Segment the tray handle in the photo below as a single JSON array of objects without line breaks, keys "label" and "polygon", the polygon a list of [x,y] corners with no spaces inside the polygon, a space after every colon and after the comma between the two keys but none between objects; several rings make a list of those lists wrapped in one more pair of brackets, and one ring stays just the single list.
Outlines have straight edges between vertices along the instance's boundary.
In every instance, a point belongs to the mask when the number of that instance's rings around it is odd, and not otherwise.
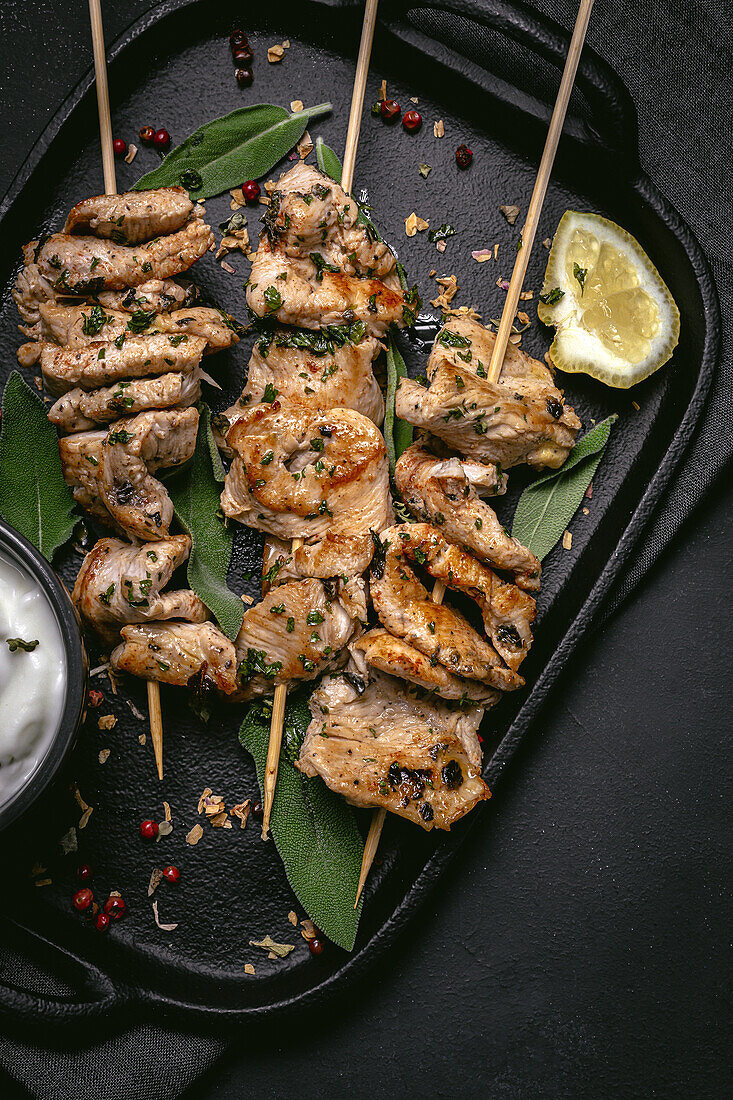
[{"label": "tray handle", "polygon": [[[485,74],[494,75],[497,58],[491,53],[496,31],[508,42],[522,47],[560,71],[564,65],[571,35],[557,23],[517,0],[462,0],[399,0],[383,8],[379,22],[398,38],[416,44],[436,60],[459,71],[480,69]],[[571,100],[565,131],[578,141],[624,161],[629,169],[638,168],[638,133],[636,109],[626,87],[610,66],[587,44],[583,51],[575,85],[588,107],[582,116],[577,113],[575,96]],[[514,105],[538,118],[549,120],[556,90],[554,80],[543,97],[537,86],[547,83],[544,67],[533,74],[531,66],[524,63],[521,81],[534,81],[536,88],[527,92],[499,76],[493,78],[494,91],[502,98],[510,99]],[[435,36],[440,27],[440,12],[461,17],[458,22],[444,24],[445,35],[452,41],[448,44]]]},{"label": "tray handle", "polygon": [[[57,1023],[104,1015],[123,1006],[129,999],[127,992],[114,984],[111,979],[89,961],[6,918],[2,922],[0,961],[0,1014],[15,1020],[21,1019],[37,1023],[52,1022]],[[26,980],[16,985],[12,981],[13,973],[26,973]],[[43,986],[57,989],[56,993],[40,992]]]}]

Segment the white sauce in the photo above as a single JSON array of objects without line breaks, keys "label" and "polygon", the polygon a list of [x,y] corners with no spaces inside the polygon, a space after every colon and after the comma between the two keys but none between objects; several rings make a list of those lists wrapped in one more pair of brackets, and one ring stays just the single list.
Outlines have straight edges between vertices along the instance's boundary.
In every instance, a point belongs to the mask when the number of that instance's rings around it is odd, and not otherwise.
[{"label": "white sauce", "polygon": [[[26,784],[51,746],[59,726],[66,690],[67,673],[65,652],[57,619],[43,589],[16,561],[0,551],[0,807]],[[31,653],[19,649],[12,653],[7,643],[8,638],[21,638],[26,641],[39,640],[38,646]]]}]

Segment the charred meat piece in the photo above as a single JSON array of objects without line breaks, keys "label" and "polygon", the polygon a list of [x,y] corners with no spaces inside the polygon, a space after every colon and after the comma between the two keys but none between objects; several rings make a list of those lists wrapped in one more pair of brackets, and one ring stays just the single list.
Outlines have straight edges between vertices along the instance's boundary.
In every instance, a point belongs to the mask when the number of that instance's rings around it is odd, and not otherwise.
[{"label": "charred meat piece", "polygon": [[458,701],[465,705],[480,704],[485,707],[494,705],[500,699],[500,693],[476,681],[466,680],[454,675],[439,664],[433,664],[427,656],[412,646],[403,638],[395,637],[382,628],[374,628],[349,644],[349,650],[364,679],[368,679],[368,666],[414,684],[428,692],[447,700]]},{"label": "charred meat piece", "polygon": [[86,295],[93,295],[103,290],[120,290],[140,285],[151,279],[166,279],[185,271],[204,255],[215,240],[210,228],[199,218],[192,218],[178,231],[137,246],[121,245],[109,240],[65,234],[54,234],[43,243],[31,242],[40,275],[51,283],[57,293]]},{"label": "charred meat piece", "polygon": [[110,660],[113,668],[142,678],[184,687],[188,686],[202,694],[215,690],[229,697],[237,691],[235,649],[231,641],[212,623],[157,622],[124,626],[121,631],[123,642],[113,650]]},{"label": "charred meat piece", "polygon": [[271,195],[265,218],[266,233],[271,244],[286,255],[295,258],[303,258],[315,253],[347,274],[365,275],[385,281],[391,279],[392,289],[399,289],[395,256],[365,219],[358,220],[359,208],[355,200],[344,191],[340,185],[310,165],[301,162],[283,175]]},{"label": "charred meat piece", "polygon": [[[384,404],[381,391],[370,366],[381,347],[376,339],[368,336],[355,344],[346,340],[340,346],[323,334],[300,330],[290,331],[278,328],[269,337],[263,337],[256,343],[249,363],[247,381],[239,400],[223,414],[230,426],[240,417],[248,406],[261,402],[268,395],[278,396],[280,400],[321,411],[337,407],[353,408],[379,425],[384,417]],[[309,350],[308,343],[316,347],[317,351]]]},{"label": "charred meat piece", "polygon": [[312,680],[333,665],[348,642],[359,628],[359,624],[344,607],[337,596],[329,596],[323,583],[314,579],[290,582],[270,591],[261,602],[247,610],[236,642],[239,681],[245,698],[271,693],[274,685],[297,680]]},{"label": "charred meat piece", "polygon": [[195,285],[184,280],[168,279],[153,279],[124,291],[116,290],[101,291],[95,299],[106,311],[120,311],[130,313],[142,312],[165,313],[193,306],[199,297],[199,290]]},{"label": "charred meat piece", "polygon": [[186,408],[197,403],[201,393],[201,379],[207,377],[199,367],[184,373],[169,373],[157,377],[123,382],[89,392],[77,387],[61,396],[49,410],[48,417],[61,431],[68,433],[93,429],[99,424],[108,423],[122,416],[135,414],[149,409]]},{"label": "charred meat piece", "polygon": [[130,313],[122,311],[107,310],[98,303],[71,306],[49,303],[40,307],[40,321],[37,327],[41,340],[67,347],[82,346],[99,342],[123,342],[135,336],[164,333],[177,343],[184,341],[184,337],[205,338],[210,350],[219,350],[230,346],[238,341],[238,337],[233,331],[228,317],[215,308],[198,306],[158,314],[143,309]]},{"label": "charred meat piece", "polygon": [[[521,588],[532,591],[540,588],[541,564],[533,553],[505,531],[492,508],[482,500],[476,488],[475,463],[463,462],[457,458],[443,459],[430,452],[422,443],[415,443],[405,451],[396,464],[395,481],[407,506],[416,517],[437,526],[449,542],[462,545],[479,559],[514,575],[514,581]],[[479,469],[495,471],[494,466]]]},{"label": "charred meat piece", "polygon": [[158,189],[120,194],[107,194],[86,198],[74,206],[67,217],[63,232],[67,234],[90,234],[99,238],[110,239],[119,244],[135,245],[178,230],[188,221],[194,210],[194,205],[182,187],[167,187]]},{"label": "charred meat piece", "polygon": [[339,675],[327,677],[310,699],[312,718],[296,765],[308,776],[320,775],[330,788],[358,807],[383,807],[426,828],[447,829],[491,794],[481,777],[481,754],[476,732],[484,712],[480,707],[463,709],[405,689],[405,683],[379,674],[374,682],[360,692],[358,683]]},{"label": "charred meat piece", "polygon": [[347,274],[310,258],[296,259],[271,249],[267,241],[262,241],[254,259],[246,293],[248,307],[259,317],[272,319],[282,324],[317,329],[332,325],[347,325],[357,321],[363,323],[370,334],[379,337],[385,334],[390,324],[402,326],[412,318],[415,302],[407,300],[401,290],[392,288],[378,279]]},{"label": "charred meat piece", "polygon": [[197,623],[205,622],[209,617],[206,607],[191,590],[178,590],[161,593],[175,569],[188,559],[191,547],[189,535],[181,534],[151,545],[133,546],[114,538],[105,538],[97,542],[84,559],[73,590],[72,599],[84,623],[107,641],[115,639],[122,625],[151,620],[180,619]]},{"label": "charred meat piece", "polygon": [[75,500],[97,517],[133,538],[161,540],[168,537],[173,508],[166,488],[151,475],[158,469],[180,465],[193,455],[199,415],[196,409],[145,412],[134,418],[115,422],[109,431],[86,431],[62,438],[58,444],[65,479],[73,488]]},{"label": "charred meat piece", "polygon": [[44,383],[48,392],[56,396],[77,388],[89,391],[122,381],[171,373],[190,373],[199,365],[206,343],[202,337],[191,337],[179,341],[162,333],[149,336],[130,336],[119,347],[114,343],[96,343],[81,347],[58,347],[48,344],[42,346],[41,367]]},{"label": "charred meat piece", "polygon": [[382,528],[391,518],[388,464],[384,439],[372,421],[351,409],[335,409],[323,414],[276,402],[250,407],[228,433],[227,443],[235,455],[221,497],[224,514],[258,530],[286,539],[300,537],[309,542],[321,540],[330,529],[347,534],[362,534]]},{"label": "charred meat piece", "polygon": [[457,676],[480,681],[500,690],[515,690],[525,683],[519,674],[507,667],[491,644],[477,633],[459,612],[447,604],[436,604],[430,598],[427,590],[417,576],[402,546],[410,537],[404,529],[412,526],[408,524],[389,528],[381,536],[380,547],[371,563],[370,590],[373,604],[381,623],[393,635],[404,638],[408,643]]},{"label": "charred meat piece", "polygon": [[486,376],[494,335],[474,320],[452,318],[437,336],[428,364],[429,387],[425,388],[413,380],[403,379],[396,397],[397,414],[416,426],[427,430],[466,457],[498,464],[505,470],[524,461],[538,469],[545,467],[558,468],[566,460],[581,424],[571,407],[564,404],[562,393],[554,386],[550,373],[544,366],[510,345],[498,382],[491,384]]},{"label": "charred meat piece", "polygon": [[535,600],[515,585],[502,580],[491,570],[459,547],[447,542],[440,530],[427,524],[408,523],[391,529],[390,539],[399,539],[401,553],[421,565],[433,578],[442,582],[448,588],[464,593],[477,603],[482,615],[485,629],[495,648],[509,668],[516,670],[528,652],[532,642],[531,625],[535,617]]}]

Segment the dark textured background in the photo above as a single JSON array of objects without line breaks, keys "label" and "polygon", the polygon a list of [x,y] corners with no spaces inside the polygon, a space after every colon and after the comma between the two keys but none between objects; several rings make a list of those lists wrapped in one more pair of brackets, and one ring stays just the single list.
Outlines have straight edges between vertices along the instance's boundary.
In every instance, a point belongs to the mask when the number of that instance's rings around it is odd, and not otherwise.
[{"label": "dark textured background", "polygon": [[[730,798],[730,496],[719,486],[627,606],[585,645],[543,714],[542,729],[518,754],[487,816],[443,879],[441,891],[380,967],[327,1011],[286,1025],[241,1029],[231,1050],[191,1091],[198,1097],[344,1095],[456,1096],[484,1092],[492,1096],[722,1096],[730,1086],[729,1029],[730,983],[728,873]],[[729,212],[730,128],[730,15],[671,0],[603,4],[598,1],[588,39],[626,78],[639,108],[643,166],[698,232],[727,294],[731,289]],[[0,57],[5,105],[0,190],[4,190],[48,118],[90,64],[86,3],[9,4],[0,6]],[[107,1033],[99,1029],[59,1038],[51,1055],[37,1052],[26,1032],[28,1066],[46,1067],[33,1095],[174,1096],[194,1065],[204,1069],[230,1036],[210,1033],[195,1044],[118,1019]],[[106,7],[106,30],[110,40],[150,4],[127,1]],[[572,3],[537,4],[568,26]],[[699,196],[720,194],[718,217]]]}]

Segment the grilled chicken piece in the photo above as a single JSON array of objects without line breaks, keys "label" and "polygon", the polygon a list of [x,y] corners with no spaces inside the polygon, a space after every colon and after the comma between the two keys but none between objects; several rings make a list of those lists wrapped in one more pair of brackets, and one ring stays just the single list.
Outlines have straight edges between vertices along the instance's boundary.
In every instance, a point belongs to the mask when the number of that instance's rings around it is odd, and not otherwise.
[{"label": "grilled chicken piece", "polygon": [[[242,415],[247,406],[261,402],[266,394],[274,393],[282,400],[320,411],[338,407],[353,408],[380,426],[384,416],[384,404],[380,388],[372,371],[371,364],[378,354],[381,346],[375,338],[368,337],[355,344],[347,342],[340,346],[328,341],[327,335],[277,329],[269,343],[266,338],[256,343],[249,362],[247,382],[238,401],[223,414],[230,426]],[[290,342],[303,339],[317,342],[325,351],[314,352],[307,347],[295,346]]]},{"label": "grilled chicken piece", "polygon": [[99,238],[111,239],[119,244],[134,245],[178,230],[188,221],[194,210],[194,205],[182,187],[166,187],[147,191],[133,192],[117,195],[106,194],[87,198],[76,204],[69,213],[63,230],[64,234],[90,234]]},{"label": "grilled chicken piece", "polygon": [[385,334],[390,324],[404,325],[404,311],[409,308],[401,291],[392,289],[378,279],[344,274],[319,267],[309,259],[294,259],[280,252],[271,250],[267,241],[263,239],[254,259],[246,291],[247,305],[259,317],[270,317],[284,325],[296,325],[309,329],[317,329],[330,325],[349,324],[356,320],[361,321],[372,335],[380,337]]},{"label": "grilled chicken piece", "polygon": [[403,548],[411,536],[401,537],[411,525],[398,525],[383,532],[380,546],[371,563],[370,591],[375,610],[382,624],[391,634],[400,637],[456,675],[480,681],[500,690],[515,690],[524,684],[520,675],[506,666],[490,643],[479,635],[458,611],[446,604],[436,604],[430,598],[427,590],[418,578]]},{"label": "grilled chicken piece", "polygon": [[[492,508],[481,500],[473,473],[478,464],[463,462],[455,457],[447,460],[437,457],[421,443],[415,443],[405,451],[396,464],[395,481],[407,506],[416,517],[440,527],[440,531],[449,542],[462,545],[479,559],[514,575],[515,584],[526,590],[535,591],[540,587],[541,564],[533,553],[505,531]],[[479,470],[497,470],[492,465]]]},{"label": "grilled chicken piece", "polygon": [[201,693],[215,689],[228,697],[237,691],[235,649],[231,641],[211,622],[200,623],[158,622],[124,626],[121,631],[123,642],[113,650],[110,659],[113,668],[149,680],[154,680],[178,686],[189,686]]},{"label": "grilled chicken piece", "polygon": [[166,489],[151,474],[158,469],[180,465],[192,456],[195,445],[198,421],[197,409],[147,411],[132,419],[116,421],[109,431],[87,431],[63,438],[58,443],[65,481],[73,487],[75,500],[97,517],[133,538],[160,540],[168,537],[173,508]]},{"label": "grilled chicken piece", "polygon": [[61,348],[48,344],[43,345],[41,356],[41,368],[46,389],[56,397],[76,387],[88,391],[121,381],[170,373],[190,373],[199,365],[206,343],[203,338],[190,336],[180,341],[163,333],[149,336],[129,336],[119,348],[113,343],[100,342],[80,347]]},{"label": "grilled chicken piece", "polygon": [[329,787],[357,806],[382,807],[428,829],[435,827],[446,830],[482,800],[490,797],[490,791],[480,776],[481,754],[476,732],[484,712],[481,707],[462,709],[405,689],[405,683],[380,674],[366,689],[357,681],[340,676],[328,676],[310,698],[312,718],[296,765],[308,776],[320,775]]},{"label": "grilled chicken piece", "polygon": [[516,670],[528,652],[532,642],[531,625],[535,617],[535,600],[515,585],[501,580],[495,573],[459,547],[447,542],[440,530],[427,524],[407,523],[391,529],[390,538],[393,544],[399,539],[400,551],[412,561],[417,562],[433,577],[452,589],[463,593],[476,602],[481,612],[485,629],[498,653],[509,667]]},{"label": "grilled chicken piece", "polygon": [[350,615],[338,598],[330,597],[320,580],[307,579],[287,583],[269,592],[262,601],[245,612],[241,629],[236,640],[239,676],[244,698],[271,693],[274,685],[297,680],[312,680],[334,664],[348,642],[359,628],[359,622]]},{"label": "grilled chicken piece", "polygon": [[563,403],[562,393],[554,386],[550,372],[541,364],[510,344],[498,383],[490,383],[485,376],[496,335],[471,319],[451,318],[438,335],[428,362],[429,388],[425,388],[410,379],[403,380],[396,396],[396,413],[416,426],[426,429],[466,457],[499,464],[503,469],[525,462],[538,469],[545,467],[558,468],[566,459],[581,423],[571,407]]},{"label": "grilled chicken piece", "polygon": [[358,577],[366,571],[374,555],[374,541],[371,534],[360,535],[344,534],[329,530],[321,540],[304,544],[295,550],[285,541],[271,537],[265,541],[263,560],[263,582],[269,584],[281,584],[288,580],[310,577],[325,579],[337,577],[346,578]]},{"label": "grilled chicken piece", "polygon": [[51,282],[57,292],[84,295],[94,294],[104,290],[119,290],[141,285],[151,279],[166,279],[187,270],[205,254],[215,240],[210,228],[198,217],[191,219],[178,231],[137,246],[126,246],[102,239],[55,233],[42,243],[31,242],[40,275]]},{"label": "grilled chicken piece", "polygon": [[194,306],[157,315],[151,311],[141,310],[132,313],[116,310],[106,310],[97,303],[70,306],[48,303],[39,308],[40,321],[36,328],[41,340],[64,346],[82,346],[101,341],[111,342],[122,337],[126,340],[134,336],[164,333],[177,341],[184,335],[205,338],[211,350],[219,350],[230,346],[238,341],[227,316],[213,307]]},{"label": "grilled chicken piece", "polygon": [[438,664],[433,665],[430,659],[403,639],[394,636],[382,628],[374,628],[349,644],[349,650],[359,671],[364,678],[368,679],[368,666],[414,684],[429,692],[446,699],[472,705],[492,706],[501,698],[500,693],[476,681],[466,680],[454,675]]},{"label": "grilled chicken piece", "polygon": [[199,416],[197,409],[148,411],[131,419],[116,422],[103,443],[98,485],[101,500],[116,523],[133,538],[158,540],[167,536],[173,516],[173,505],[165,488],[152,474],[156,469],[181,465],[192,457],[195,447]]},{"label": "grilled chicken piece", "polygon": [[329,530],[358,535],[382,528],[391,518],[388,463],[384,439],[372,421],[351,409],[334,409],[327,413],[313,412],[277,401],[249,408],[228,433],[227,442],[235,455],[221,497],[224,514],[246,525],[284,539],[303,537],[308,543],[323,539]]},{"label": "grilled chicken piece", "polygon": [[190,407],[198,402],[201,392],[201,378],[209,378],[199,367],[185,373],[169,373],[157,377],[124,382],[89,392],[77,387],[61,396],[49,410],[48,417],[62,432],[71,433],[95,428],[99,424],[108,423],[124,415],[132,415],[149,409],[180,408]]},{"label": "grilled chicken piece", "polygon": [[182,534],[150,545],[134,546],[114,538],[102,538],[85,557],[75,583],[72,599],[84,623],[108,642],[117,638],[121,625],[152,620],[180,619],[200,624],[208,619],[208,611],[200,599],[191,590],[160,591],[169,581],[174,570],[187,560],[191,549],[191,541],[188,535]]},{"label": "grilled chicken piece", "polygon": [[264,217],[265,231],[272,246],[292,258],[303,258],[315,253],[327,263],[336,266],[346,274],[366,275],[389,281],[393,289],[398,290],[400,285],[396,270],[396,258],[387,245],[377,239],[377,235],[370,225],[358,221],[359,207],[355,200],[344,191],[340,185],[310,165],[301,162],[285,173],[270,196],[270,203]]}]

